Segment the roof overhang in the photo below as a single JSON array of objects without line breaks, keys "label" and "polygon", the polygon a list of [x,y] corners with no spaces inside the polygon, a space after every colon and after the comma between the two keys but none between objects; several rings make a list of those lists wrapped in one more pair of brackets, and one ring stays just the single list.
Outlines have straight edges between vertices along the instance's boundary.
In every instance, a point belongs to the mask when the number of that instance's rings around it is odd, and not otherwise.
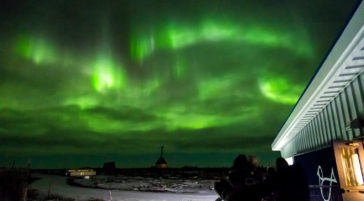
[{"label": "roof overhang", "polygon": [[298,133],[303,128],[345,88],[354,79],[364,70],[364,2],[361,2],[353,16],[321,66],[297,103],[272,144],[272,150],[278,151],[282,149],[284,145],[291,141]]}]

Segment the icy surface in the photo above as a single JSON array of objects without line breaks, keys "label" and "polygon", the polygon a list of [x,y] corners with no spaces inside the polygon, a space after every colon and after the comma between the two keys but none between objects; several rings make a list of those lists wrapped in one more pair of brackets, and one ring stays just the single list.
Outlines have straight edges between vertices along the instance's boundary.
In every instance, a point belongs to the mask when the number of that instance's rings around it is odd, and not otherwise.
[{"label": "icy surface", "polygon": [[[31,187],[39,190],[42,194],[47,194],[49,190],[52,194],[58,194],[67,197],[74,198],[78,201],[84,201],[93,198],[98,198],[107,201],[111,200],[116,201],[212,201],[216,200],[217,196],[214,190],[202,189],[209,186],[211,181],[206,181],[200,182],[188,180],[172,182],[167,179],[156,181],[159,184],[155,187],[152,186],[153,182],[150,178],[145,182],[143,182],[143,178],[125,178],[124,182],[119,183],[119,178],[113,178],[114,182],[102,184],[102,182],[97,185],[109,185],[109,187],[123,189],[121,190],[114,190],[91,188],[72,186],[68,185],[66,182],[67,177],[52,175],[37,174],[32,176],[40,177],[41,179],[33,183]],[[141,184],[144,183],[145,191],[138,191],[138,189],[131,189],[137,186],[143,185]],[[92,180],[81,180],[85,185]],[[153,190],[162,192],[144,192],[147,191],[155,191]],[[99,179],[102,181],[101,176]],[[103,177],[105,179],[109,178]]]},{"label": "icy surface", "polygon": [[142,177],[132,177],[122,175],[118,176],[95,176],[90,179],[86,179],[80,178],[74,180],[74,182],[83,186],[91,187],[95,188],[112,189],[124,190],[129,191],[138,191],[161,192],[188,193],[210,194],[214,192],[213,191],[214,180],[209,180],[198,178],[193,179],[173,178],[164,178]]}]

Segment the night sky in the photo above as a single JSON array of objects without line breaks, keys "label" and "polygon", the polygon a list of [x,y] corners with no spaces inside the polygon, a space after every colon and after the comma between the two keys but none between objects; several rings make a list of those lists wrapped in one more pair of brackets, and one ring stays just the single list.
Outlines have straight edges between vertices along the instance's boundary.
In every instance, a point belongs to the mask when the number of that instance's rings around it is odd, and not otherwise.
[{"label": "night sky", "polygon": [[166,153],[165,158],[171,167],[192,166],[206,167],[231,166],[233,158],[240,153],[257,155],[263,164],[270,164],[278,154],[271,152],[270,145],[303,91],[353,11],[358,1],[314,1],[273,1],[191,0],[137,1],[21,1],[0,2],[0,166],[10,167],[14,159],[17,166],[24,166],[30,159],[34,168],[53,168],[91,166],[102,166],[103,162],[115,160],[118,167],[151,167],[159,156],[159,147],[164,144]]}]

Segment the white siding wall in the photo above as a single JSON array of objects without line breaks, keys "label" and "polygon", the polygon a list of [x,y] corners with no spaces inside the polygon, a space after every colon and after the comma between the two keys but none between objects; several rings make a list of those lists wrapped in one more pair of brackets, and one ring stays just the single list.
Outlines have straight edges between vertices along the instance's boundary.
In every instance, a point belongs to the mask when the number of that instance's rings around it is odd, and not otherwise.
[{"label": "white siding wall", "polygon": [[290,157],[294,155],[320,149],[324,147],[331,146],[332,140],[338,139],[349,140],[357,138],[364,137],[364,133],[363,128],[351,129],[346,129],[351,121],[358,118],[359,114],[364,115],[364,74],[362,73],[355,79],[337,96],[329,104],[325,106],[323,110],[310,121],[291,141],[285,145],[281,151],[282,157]]}]

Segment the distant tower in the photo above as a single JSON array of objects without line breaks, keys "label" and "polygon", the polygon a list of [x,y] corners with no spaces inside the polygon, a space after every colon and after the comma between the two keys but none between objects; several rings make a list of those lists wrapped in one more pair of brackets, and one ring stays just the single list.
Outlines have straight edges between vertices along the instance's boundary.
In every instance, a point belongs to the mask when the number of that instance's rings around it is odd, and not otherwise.
[{"label": "distant tower", "polygon": [[168,165],[166,161],[163,157],[163,152],[164,146],[161,146],[161,154],[160,158],[156,161],[155,167],[158,168],[167,168],[168,166]]}]

